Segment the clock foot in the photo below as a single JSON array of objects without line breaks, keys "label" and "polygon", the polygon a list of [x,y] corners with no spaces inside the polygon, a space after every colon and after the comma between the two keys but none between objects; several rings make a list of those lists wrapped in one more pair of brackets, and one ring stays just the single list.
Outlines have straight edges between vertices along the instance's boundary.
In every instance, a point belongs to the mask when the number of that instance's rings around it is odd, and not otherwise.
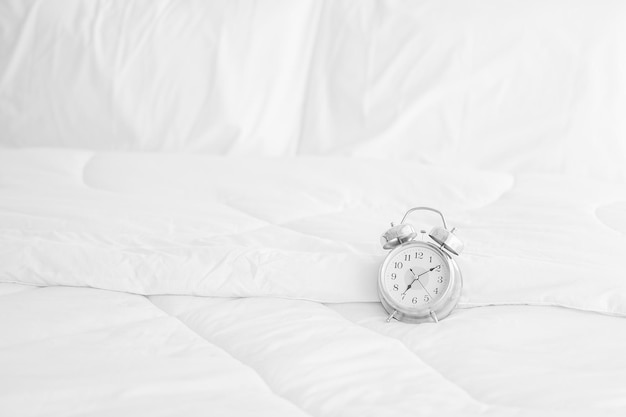
[{"label": "clock foot", "polygon": [[439,321],[435,312],[434,311],[430,311],[430,315],[434,322],[437,323],[439,322],[437,321]]},{"label": "clock foot", "polygon": [[387,324],[388,323],[393,319],[395,314],[397,313],[397,310],[394,310],[391,314],[386,320]]}]

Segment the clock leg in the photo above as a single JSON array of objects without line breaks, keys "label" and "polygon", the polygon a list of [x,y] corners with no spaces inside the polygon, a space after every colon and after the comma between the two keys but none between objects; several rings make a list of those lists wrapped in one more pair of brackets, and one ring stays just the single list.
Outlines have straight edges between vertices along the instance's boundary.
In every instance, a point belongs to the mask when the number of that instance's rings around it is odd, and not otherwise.
[{"label": "clock leg", "polygon": [[431,318],[432,318],[435,323],[439,323],[437,322],[439,321],[435,312],[431,310],[430,313]]},{"label": "clock leg", "polygon": [[394,310],[391,314],[386,320],[387,324],[388,323],[394,318],[394,316],[397,312],[397,310]]}]

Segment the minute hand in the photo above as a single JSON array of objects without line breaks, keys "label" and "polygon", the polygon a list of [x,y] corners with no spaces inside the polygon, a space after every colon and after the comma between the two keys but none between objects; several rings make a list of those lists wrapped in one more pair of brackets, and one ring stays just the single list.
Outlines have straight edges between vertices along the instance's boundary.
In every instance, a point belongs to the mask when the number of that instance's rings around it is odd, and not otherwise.
[{"label": "minute hand", "polygon": [[[426,271],[418,275],[417,274],[417,279],[419,279],[419,277],[432,271],[439,267],[440,267],[440,265],[436,265],[438,266],[433,267]],[[412,270],[411,271],[412,273]]]},{"label": "minute hand", "polygon": [[432,268],[417,276],[417,281],[422,287],[431,299],[432,297],[432,296],[423,284],[419,279],[419,277],[432,271],[438,267],[439,266],[436,266]]}]

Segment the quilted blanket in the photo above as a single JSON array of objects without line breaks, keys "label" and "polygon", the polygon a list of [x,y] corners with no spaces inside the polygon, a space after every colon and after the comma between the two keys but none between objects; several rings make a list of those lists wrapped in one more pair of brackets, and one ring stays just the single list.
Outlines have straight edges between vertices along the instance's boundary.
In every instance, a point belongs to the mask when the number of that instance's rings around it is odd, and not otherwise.
[{"label": "quilted blanket", "polygon": [[[566,176],[517,175],[471,170],[453,176],[436,168],[415,164],[391,172],[371,161],[336,158],[241,159],[229,157],[46,150],[19,150],[0,152],[0,273],[2,338],[0,408],[19,411],[15,415],[179,415],[245,415],[249,414],[341,416],[362,415],[582,415],[623,413],[626,407],[623,317],[626,313],[626,292],[622,270],[626,191],[619,184],[576,180]],[[386,253],[379,245],[378,236],[416,202],[442,207],[468,246],[458,260],[464,274],[464,292],[458,307],[444,322],[418,325],[388,322],[376,291],[377,270]],[[415,219],[418,230],[437,219]]]}]

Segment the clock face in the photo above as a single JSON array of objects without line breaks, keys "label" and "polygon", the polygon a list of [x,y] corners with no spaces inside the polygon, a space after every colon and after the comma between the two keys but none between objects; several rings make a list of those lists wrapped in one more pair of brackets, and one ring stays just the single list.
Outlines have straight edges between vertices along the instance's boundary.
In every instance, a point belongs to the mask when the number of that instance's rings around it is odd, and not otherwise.
[{"label": "clock face", "polygon": [[393,303],[405,309],[427,309],[443,297],[450,284],[450,271],[448,261],[437,251],[425,244],[419,245],[408,245],[397,251],[387,261],[381,276],[381,286]]}]

